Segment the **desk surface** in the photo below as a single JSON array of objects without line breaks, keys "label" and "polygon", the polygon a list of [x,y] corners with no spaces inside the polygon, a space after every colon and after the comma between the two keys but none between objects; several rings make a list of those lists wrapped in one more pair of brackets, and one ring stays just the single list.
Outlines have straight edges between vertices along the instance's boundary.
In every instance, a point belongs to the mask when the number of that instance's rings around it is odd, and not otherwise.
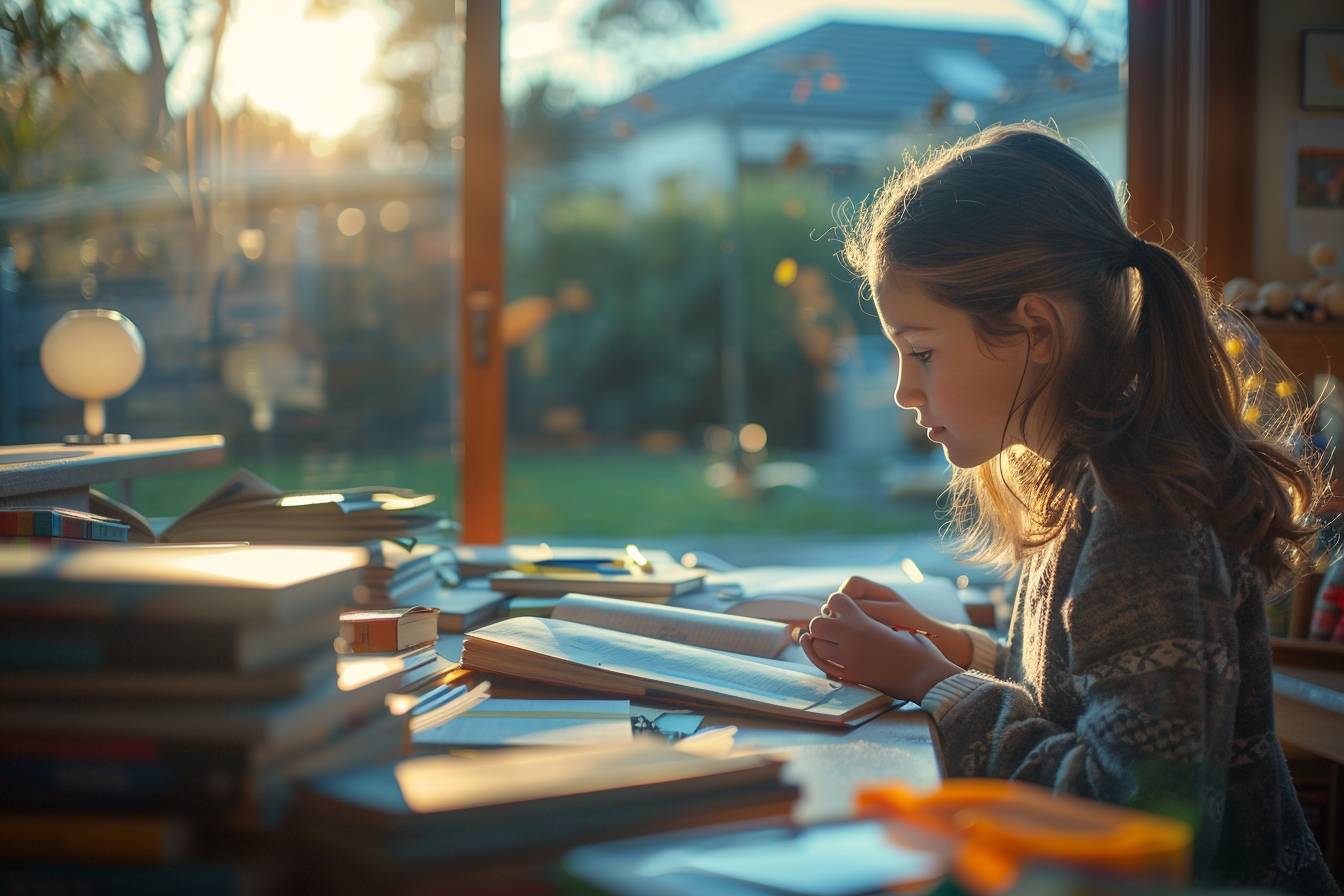
[{"label": "desk surface", "polygon": [[[801,788],[801,797],[793,813],[798,821],[812,821],[851,813],[854,794],[860,785],[876,781],[898,779],[913,786],[933,788],[941,778],[940,755],[930,717],[918,707],[907,705],[889,711],[857,727],[847,728],[798,724],[754,716],[705,710],[704,726],[733,725],[739,727],[734,749],[739,751],[778,750],[789,754],[788,776]],[[574,692],[490,676],[493,694],[503,697],[546,697],[575,696]],[[454,662],[460,659],[463,634],[446,634],[439,637],[438,653]]]},{"label": "desk surface", "polygon": [[1276,665],[1274,669],[1275,717],[1277,731],[1283,740],[1340,763],[1344,763],[1344,671]]},{"label": "desk surface", "polygon": [[[225,439],[219,435],[201,435],[171,438],[135,440],[124,444],[100,445],[66,445],[57,443],[34,445],[0,446],[0,506],[14,505],[16,500],[37,499],[62,506],[75,506],[60,500],[60,495],[71,496],[85,490],[83,509],[87,509],[87,487],[94,484],[184,469],[213,467],[225,459]],[[53,496],[50,500],[38,496]]]}]

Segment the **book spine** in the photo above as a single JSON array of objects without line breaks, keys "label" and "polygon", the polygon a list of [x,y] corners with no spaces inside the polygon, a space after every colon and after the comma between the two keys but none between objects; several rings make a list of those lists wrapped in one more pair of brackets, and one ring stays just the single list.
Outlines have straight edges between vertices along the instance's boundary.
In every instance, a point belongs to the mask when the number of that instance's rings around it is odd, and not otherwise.
[{"label": "book spine", "polygon": [[195,812],[232,807],[241,803],[248,792],[248,775],[237,758],[231,763],[213,759],[163,761],[107,760],[49,757],[14,758],[0,755],[0,782],[8,807],[46,810],[179,811]]},{"label": "book spine", "polygon": [[398,650],[399,618],[384,618],[380,619],[364,619],[341,621],[341,634],[354,652],[394,652]]},{"label": "book spine", "polygon": [[19,536],[33,536],[33,512],[25,510],[12,510],[10,511],[0,511],[0,535]]},{"label": "book spine", "polygon": [[0,892],[41,894],[48,896],[179,896],[186,893],[196,896],[240,896],[276,890],[278,876],[274,871],[261,867],[220,863],[190,862],[170,865],[78,864],[71,863],[14,865],[0,868]]},{"label": "book spine", "polygon": [[99,521],[90,521],[87,537],[92,540],[100,541],[126,543],[129,538],[129,526],[119,523]]},{"label": "book spine", "polygon": [[232,671],[238,668],[237,632],[230,626],[129,626],[112,624],[97,626],[54,622],[8,625],[0,638],[0,668],[111,669],[184,669]]},{"label": "book spine", "polygon": [[191,831],[186,823],[178,819],[147,816],[70,814],[65,815],[6,813],[0,815],[0,859],[35,862],[52,861],[107,861],[133,863],[172,862],[181,856],[190,840]]}]

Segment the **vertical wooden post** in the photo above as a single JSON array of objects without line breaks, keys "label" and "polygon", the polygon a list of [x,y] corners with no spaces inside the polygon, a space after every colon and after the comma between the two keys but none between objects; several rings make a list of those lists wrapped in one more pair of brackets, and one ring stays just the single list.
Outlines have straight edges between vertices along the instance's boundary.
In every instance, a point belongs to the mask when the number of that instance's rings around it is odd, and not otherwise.
[{"label": "vertical wooden post", "polygon": [[1163,241],[1175,230],[1176,245],[1190,238],[1187,217],[1188,132],[1187,119],[1189,96],[1190,0],[1129,0],[1129,37],[1127,150],[1128,212],[1131,228],[1150,241]]},{"label": "vertical wooden post", "polygon": [[458,312],[460,395],[459,515],[463,524],[462,539],[469,543],[500,543],[504,535],[505,375],[500,316],[504,292],[504,187],[505,123],[501,95],[501,0],[465,0],[463,156],[459,210],[462,236]]},{"label": "vertical wooden post", "polygon": [[1207,96],[1206,210],[1208,250],[1203,271],[1224,284],[1235,276],[1254,276],[1256,155],[1257,20],[1257,0],[1221,0],[1212,6],[1209,22]]},{"label": "vertical wooden post", "polygon": [[1254,243],[1255,112],[1255,0],[1130,0],[1127,140],[1130,226],[1151,241],[1174,235],[1171,248],[1193,247],[1206,275],[1224,282],[1237,274],[1246,274]]}]

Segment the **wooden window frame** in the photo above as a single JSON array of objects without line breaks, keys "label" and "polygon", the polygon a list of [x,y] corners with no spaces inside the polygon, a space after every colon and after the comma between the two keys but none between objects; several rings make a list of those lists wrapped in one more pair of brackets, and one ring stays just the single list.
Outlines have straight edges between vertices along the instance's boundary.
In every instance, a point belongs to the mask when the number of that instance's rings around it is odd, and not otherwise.
[{"label": "wooden window frame", "polygon": [[1131,227],[1150,241],[1163,241],[1172,249],[1190,247],[1206,275],[1222,282],[1243,273],[1254,248],[1254,208],[1256,72],[1256,2],[1245,0],[1129,0],[1127,179],[1130,192],[1128,211]]},{"label": "wooden window frame", "polygon": [[[1128,213],[1132,229],[1149,239],[1166,241],[1172,248],[1192,247],[1206,274],[1222,282],[1241,272],[1253,254],[1255,145],[1256,1],[1248,0],[1129,0],[1127,134]],[[500,543],[505,535],[506,368],[499,321],[504,293],[504,227],[506,126],[500,92],[502,20],[501,0],[465,0],[464,145],[460,210],[462,242],[457,320],[459,358],[460,506],[464,542]]]},{"label": "wooden window frame", "polygon": [[500,543],[504,536],[506,368],[500,320],[504,294],[504,230],[506,129],[501,94],[502,0],[469,0],[465,3],[463,153],[459,210],[462,247],[459,274],[457,313],[459,389],[459,511],[463,542],[482,544]]}]

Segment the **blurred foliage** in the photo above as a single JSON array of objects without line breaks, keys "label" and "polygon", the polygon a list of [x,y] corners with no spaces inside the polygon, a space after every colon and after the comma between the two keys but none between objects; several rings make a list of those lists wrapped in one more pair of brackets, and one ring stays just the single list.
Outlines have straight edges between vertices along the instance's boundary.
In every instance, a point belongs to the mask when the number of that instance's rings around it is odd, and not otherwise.
[{"label": "blurred foliage", "polygon": [[[550,409],[578,408],[582,432],[600,439],[623,439],[658,429],[690,434],[707,425],[724,422],[721,374],[726,288],[739,265],[744,296],[748,419],[765,425],[772,443],[807,449],[818,443],[819,386],[835,357],[810,351],[818,333],[851,334],[862,315],[848,274],[840,266],[831,232],[831,208],[837,200],[814,176],[767,171],[746,175],[737,194],[687,198],[670,191],[650,213],[633,213],[616,200],[595,192],[553,196],[535,222],[521,221],[510,236],[507,282],[515,302],[548,300],[550,311],[545,323],[511,353],[510,431],[526,438],[544,437]],[[789,285],[777,284],[774,273],[782,258],[796,259],[800,276]]]}]

